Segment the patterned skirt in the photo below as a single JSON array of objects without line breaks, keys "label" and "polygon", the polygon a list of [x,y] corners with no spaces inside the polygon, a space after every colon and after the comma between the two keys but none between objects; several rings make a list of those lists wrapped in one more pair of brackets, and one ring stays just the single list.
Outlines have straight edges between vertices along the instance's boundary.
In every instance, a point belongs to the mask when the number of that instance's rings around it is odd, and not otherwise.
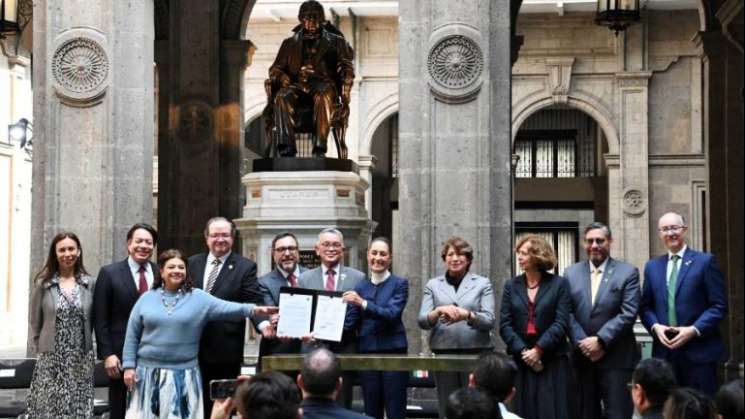
[{"label": "patterned skirt", "polygon": [[187,369],[172,369],[137,366],[136,371],[136,383],[133,391],[129,394],[127,404],[126,419],[203,419],[203,406],[201,376],[198,367]]}]

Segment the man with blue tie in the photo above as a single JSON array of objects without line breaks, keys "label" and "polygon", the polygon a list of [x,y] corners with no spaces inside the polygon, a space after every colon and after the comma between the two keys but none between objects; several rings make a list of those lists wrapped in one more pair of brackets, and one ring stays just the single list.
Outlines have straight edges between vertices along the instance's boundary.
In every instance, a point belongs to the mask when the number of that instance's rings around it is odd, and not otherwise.
[{"label": "man with blue tie", "polygon": [[717,389],[717,365],[726,355],[718,325],[727,313],[727,300],[723,275],[716,263],[713,255],[688,248],[685,241],[686,225],[682,215],[669,211],[659,219],[658,228],[660,238],[667,249],[668,253],[648,261],[644,270],[644,283],[640,314],[643,324],[654,338],[653,356],[666,359],[671,363],[680,386],[697,388],[713,397]]},{"label": "man with blue tie", "polygon": [[[636,267],[610,256],[612,234],[609,227],[599,222],[593,222],[584,229],[584,247],[589,259],[568,267],[563,274],[570,284],[573,312],[570,318],[570,336],[574,349],[574,367],[577,378],[579,407],[582,419],[596,419],[602,417],[609,419],[629,419],[633,412],[632,400],[626,388],[639,357],[633,330],[640,303],[639,272]],[[601,415],[601,405],[605,414]]]}]

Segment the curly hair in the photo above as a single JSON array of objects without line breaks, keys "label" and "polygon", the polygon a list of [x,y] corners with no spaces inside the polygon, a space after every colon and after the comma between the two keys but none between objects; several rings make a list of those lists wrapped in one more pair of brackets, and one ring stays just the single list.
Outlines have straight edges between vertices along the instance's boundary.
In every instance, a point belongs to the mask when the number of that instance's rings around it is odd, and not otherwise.
[{"label": "curly hair", "polygon": [[537,235],[530,234],[525,236],[519,240],[515,247],[515,252],[518,252],[521,247],[526,243],[530,244],[528,251],[530,258],[530,265],[541,271],[547,271],[553,269],[557,264],[557,260],[552,245],[543,238]]},{"label": "curly hair", "polygon": [[[182,252],[176,249],[168,249],[159,254],[158,261],[158,266],[162,269],[170,259],[177,258],[183,261],[186,271],[185,279],[181,286],[182,290],[185,292],[190,292],[193,288],[193,282],[188,273],[188,260],[184,257]],[[155,275],[152,288],[156,289],[164,286],[164,281],[160,275]]]}]

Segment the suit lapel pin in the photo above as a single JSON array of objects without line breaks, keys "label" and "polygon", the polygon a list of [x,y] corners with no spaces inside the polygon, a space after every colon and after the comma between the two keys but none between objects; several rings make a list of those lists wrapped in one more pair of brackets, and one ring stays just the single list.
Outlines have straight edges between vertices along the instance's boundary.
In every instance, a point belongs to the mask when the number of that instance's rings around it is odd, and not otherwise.
[{"label": "suit lapel pin", "polygon": [[231,263],[229,266],[228,264],[228,269],[231,270],[233,269],[233,265]]},{"label": "suit lapel pin", "polygon": [[688,260],[687,262],[686,260],[685,266],[690,266],[692,262],[692,260]]}]

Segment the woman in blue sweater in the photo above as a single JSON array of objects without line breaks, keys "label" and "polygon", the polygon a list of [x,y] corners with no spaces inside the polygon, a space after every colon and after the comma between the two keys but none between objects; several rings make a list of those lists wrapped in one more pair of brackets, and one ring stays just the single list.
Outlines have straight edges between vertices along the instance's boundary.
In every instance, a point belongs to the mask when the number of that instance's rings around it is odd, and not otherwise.
[{"label": "woman in blue sweater", "polygon": [[260,315],[270,315],[277,312],[277,308],[235,303],[218,299],[199,289],[192,289],[191,281],[188,277],[186,259],[178,250],[170,249],[159,255],[160,277],[156,279],[151,290],[140,296],[130,315],[123,351],[124,382],[130,390],[126,418],[139,419],[164,418],[203,419],[203,402],[201,378],[198,366],[198,353],[200,336],[207,321],[232,320]]},{"label": "woman in blue sweater", "polygon": [[[407,280],[393,275],[389,271],[392,259],[391,247],[388,239],[379,236],[370,243],[367,255],[370,277],[357,285],[354,291],[346,291],[342,297],[349,305],[345,326],[358,332],[358,353],[395,354],[407,354],[408,346],[402,315],[408,299],[409,284]],[[363,392],[365,414],[377,419],[405,419],[406,409],[408,371],[361,371],[359,376]]]}]

